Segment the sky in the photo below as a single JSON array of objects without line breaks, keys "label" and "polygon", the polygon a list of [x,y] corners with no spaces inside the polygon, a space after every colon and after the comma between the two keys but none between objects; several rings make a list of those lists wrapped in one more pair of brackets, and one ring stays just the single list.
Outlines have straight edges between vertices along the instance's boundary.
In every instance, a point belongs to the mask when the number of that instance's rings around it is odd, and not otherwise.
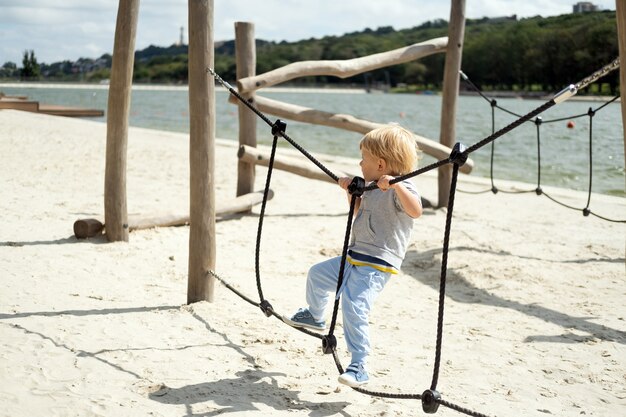
[{"label": "sky", "polygon": [[[234,21],[254,22],[256,38],[271,41],[291,41],[328,36],[340,36],[347,33],[390,26],[397,30],[411,28],[430,20],[441,19],[449,20],[451,1],[442,0],[214,0],[214,39],[218,41],[234,39]],[[33,50],[38,62],[48,64],[65,60],[75,61],[79,58],[97,58],[106,53],[112,53],[118,4],[116,0],[0,0],[0,65],[8,61],[15,62],[20,68],[24,50]],[[151,45],[169,46],[179,41],[182,26],[184,40],[187,44],[187,0],[140,0],[140,5],[135,50],[141,50]],[[466,18],[498,17],[516,14],[519,18],[539,16],[544,17],[572,13],[572,6],[579,0],[466,0]],[[615,0],[594,0],[593,3],[601,9],[615,10]]]}]

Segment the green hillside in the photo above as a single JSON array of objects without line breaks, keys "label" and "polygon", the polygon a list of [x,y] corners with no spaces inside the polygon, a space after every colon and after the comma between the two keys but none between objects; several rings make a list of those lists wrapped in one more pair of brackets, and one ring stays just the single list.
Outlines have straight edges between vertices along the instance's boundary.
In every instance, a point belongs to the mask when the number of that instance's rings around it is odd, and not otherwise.
[{"label": "green hillside", "polygon": [[[606,11],[580,14],[570,14],[546,18],[536,17],[517,20],[515,16],[493,19],[467,20],[462,65],[463,71],[484,90],[555,91],[572,82],[577,81],[614,59],[618,54],[618,45],[615,12]],[[438,37],[447,35],[447,22],[442,20],[428,22],[414,28],[395,30],[392,26],[318,39],[313,38],[296,42],[270,42],[257,39],[257,74],[262,73],[296,61],[349,59],[394,49]],[[437,54],[420,60],[375,71],[346,79],[331,77],[313,77],[297,80],[298,85],[330,85],[337,86],[358,85],[396,87],[396,91],[418,89],[439,89],[443,78],[444,54]],[[166,47],[151,46],[136,52],[134,82],[151,83],[187,83],[187,46],[181,45]],[[41,78],[48,80],[66,80],[97,81],[110,77],[110,54],[96,60],[82,59],[77,63],[41,64]],[[216,44],[215,69],[226,80],[235,81],[234,40]],[[618,85],[618,74],[614,72],[603,80],[603,87],[595,87],[593,93],[614,93]]]}]

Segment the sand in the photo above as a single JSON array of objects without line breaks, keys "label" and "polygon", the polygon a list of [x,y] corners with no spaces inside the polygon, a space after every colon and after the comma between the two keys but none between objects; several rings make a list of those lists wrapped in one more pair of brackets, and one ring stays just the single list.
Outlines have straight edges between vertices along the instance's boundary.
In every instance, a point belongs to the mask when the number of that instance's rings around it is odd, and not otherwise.
[{"label": "sand", "polygon": [[[13,417],[52,416],[286,416],[424,416],[419,400],[386,399],[364,395],[339,384],[332,356],[322,354],[320,341],[292,329],[245,302],[218,283],[214,301],[186,305],[189,227],[184,226],[131,232],[129,243],[107,243],[105,236],[77,241],[71,228],[76,219],[102,216],[106,127],[101,123],[5,110],[0,112],[0,175],[2,186],[0,234],[0,415]],[[626,414],[625,225],[583,216],[533,194],[457,194],[450,242],[441,367],[437,387],[445,400],[490,416],[620,416]],[[370,390],[418,395],[431,386],[435,353],[438,293],[446,210],[427,209],[415,225],[412,243],[400,275],[393,278],[377,303],[371,318],[374,347],[370,365]],[[268,205],[261,250],[261,272],[264,294],[278,312],[288,314],[303,305],[306,271],[311,264],[340,253],[348,210],[343,192],[336,185],[310,180],[280,171],[273,175],[274,198]],[[131,127],[128,150],[128,205],[130,214],[187,213],[189,203],[188,136]],[[216,271],[253,299],[257,299],[254,269],[254,247],[259,208],[249,215],[218,219]],[[217,140],[217,200],[235,197],[236,148],[233,142]],[[591,209],[610,218],[626,218],[625,199],[594,194]],[[586,193],[544,187],[564,202],[581,207],[586,203]],[[425,174],[414,179],[425,198],[436,201],[436,176]],[[320,155],[327,164],[358,173],[358,161]],[[487,181],[463,176],[459,186],[465,189],[484,189]],[[345,367],[348,358],[339,321],[337,331],[338,353]],[[529,184],[499,182],[500,188],[533,189]],[[257,190],[263,187],[266,169],[257,168]],[[437,415],[453,416],[462,414],[441,406]]]}]

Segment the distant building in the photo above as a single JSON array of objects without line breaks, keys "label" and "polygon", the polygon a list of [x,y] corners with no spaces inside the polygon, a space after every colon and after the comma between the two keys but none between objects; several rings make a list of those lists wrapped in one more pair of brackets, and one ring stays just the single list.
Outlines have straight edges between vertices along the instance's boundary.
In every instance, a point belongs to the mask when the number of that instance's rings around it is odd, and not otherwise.
[{"label": "distant building", "polygon": [[184,28],[182,25],[180,28],[180,37],[178,43],[175,45],[179,46],[183,46],[184,44],[184,37],[183,39],[184,32]]},{"label": "distant building", "polygon": [[594,12],[599,11],[599,7],[590,2],[578,2],[577,4],[573,5],[573,13],[579,13]]}]

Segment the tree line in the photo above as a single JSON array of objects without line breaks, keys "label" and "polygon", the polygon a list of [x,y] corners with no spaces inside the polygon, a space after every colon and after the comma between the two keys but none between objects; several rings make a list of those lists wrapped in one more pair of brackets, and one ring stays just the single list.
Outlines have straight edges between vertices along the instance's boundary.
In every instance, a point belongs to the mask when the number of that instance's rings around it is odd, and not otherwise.
[{"label": "tree line", "polygon": [[[515,16],[499,18],[470,19],[466,20],[465,41],[463,47],[462,68],[474,83],[486,90],[557,91],[566,85],[578,81],[614,59],[618,54],[618,44],[615,11],[604,11],[543,18],[539,16],[520,20]],[[296,42],[269,42],[257,39],[257,75],[296,61],[311,60],[337,60],[350,59],[398,48],[442,36],[447,36],[448,24],[445,20],[434,20],[409,29],[396,30],[392,27],[383,27],[318,39],[313,38]],[[440,90],[442,85],[445,54],[435,54],[417,61],[378,70],[345,79],[321,76],[304,78],[294,81],[301,85],[364,86],[374,88],[379,85],[406,91],[423,89]],[[135,53],[134,81],[140,83],[187,83],[188,58],[186,45],[173,45],[169,47],[151,46]],[[74,63],[66,61],[49,65],[39,64],[39,78],[46,80],[85,81],[96,82],[110,77],[111,56],[107,54],[95,60],[82,58]],[[234,81],[236,77],[234,40],[215,44],[215,69],[225,80]],[[618,86],[618,74],[614,72],[603,79],[603,90],[596,86],[594,93],[616,93]],[[0,70],[0,77],[8,75]]]}]

